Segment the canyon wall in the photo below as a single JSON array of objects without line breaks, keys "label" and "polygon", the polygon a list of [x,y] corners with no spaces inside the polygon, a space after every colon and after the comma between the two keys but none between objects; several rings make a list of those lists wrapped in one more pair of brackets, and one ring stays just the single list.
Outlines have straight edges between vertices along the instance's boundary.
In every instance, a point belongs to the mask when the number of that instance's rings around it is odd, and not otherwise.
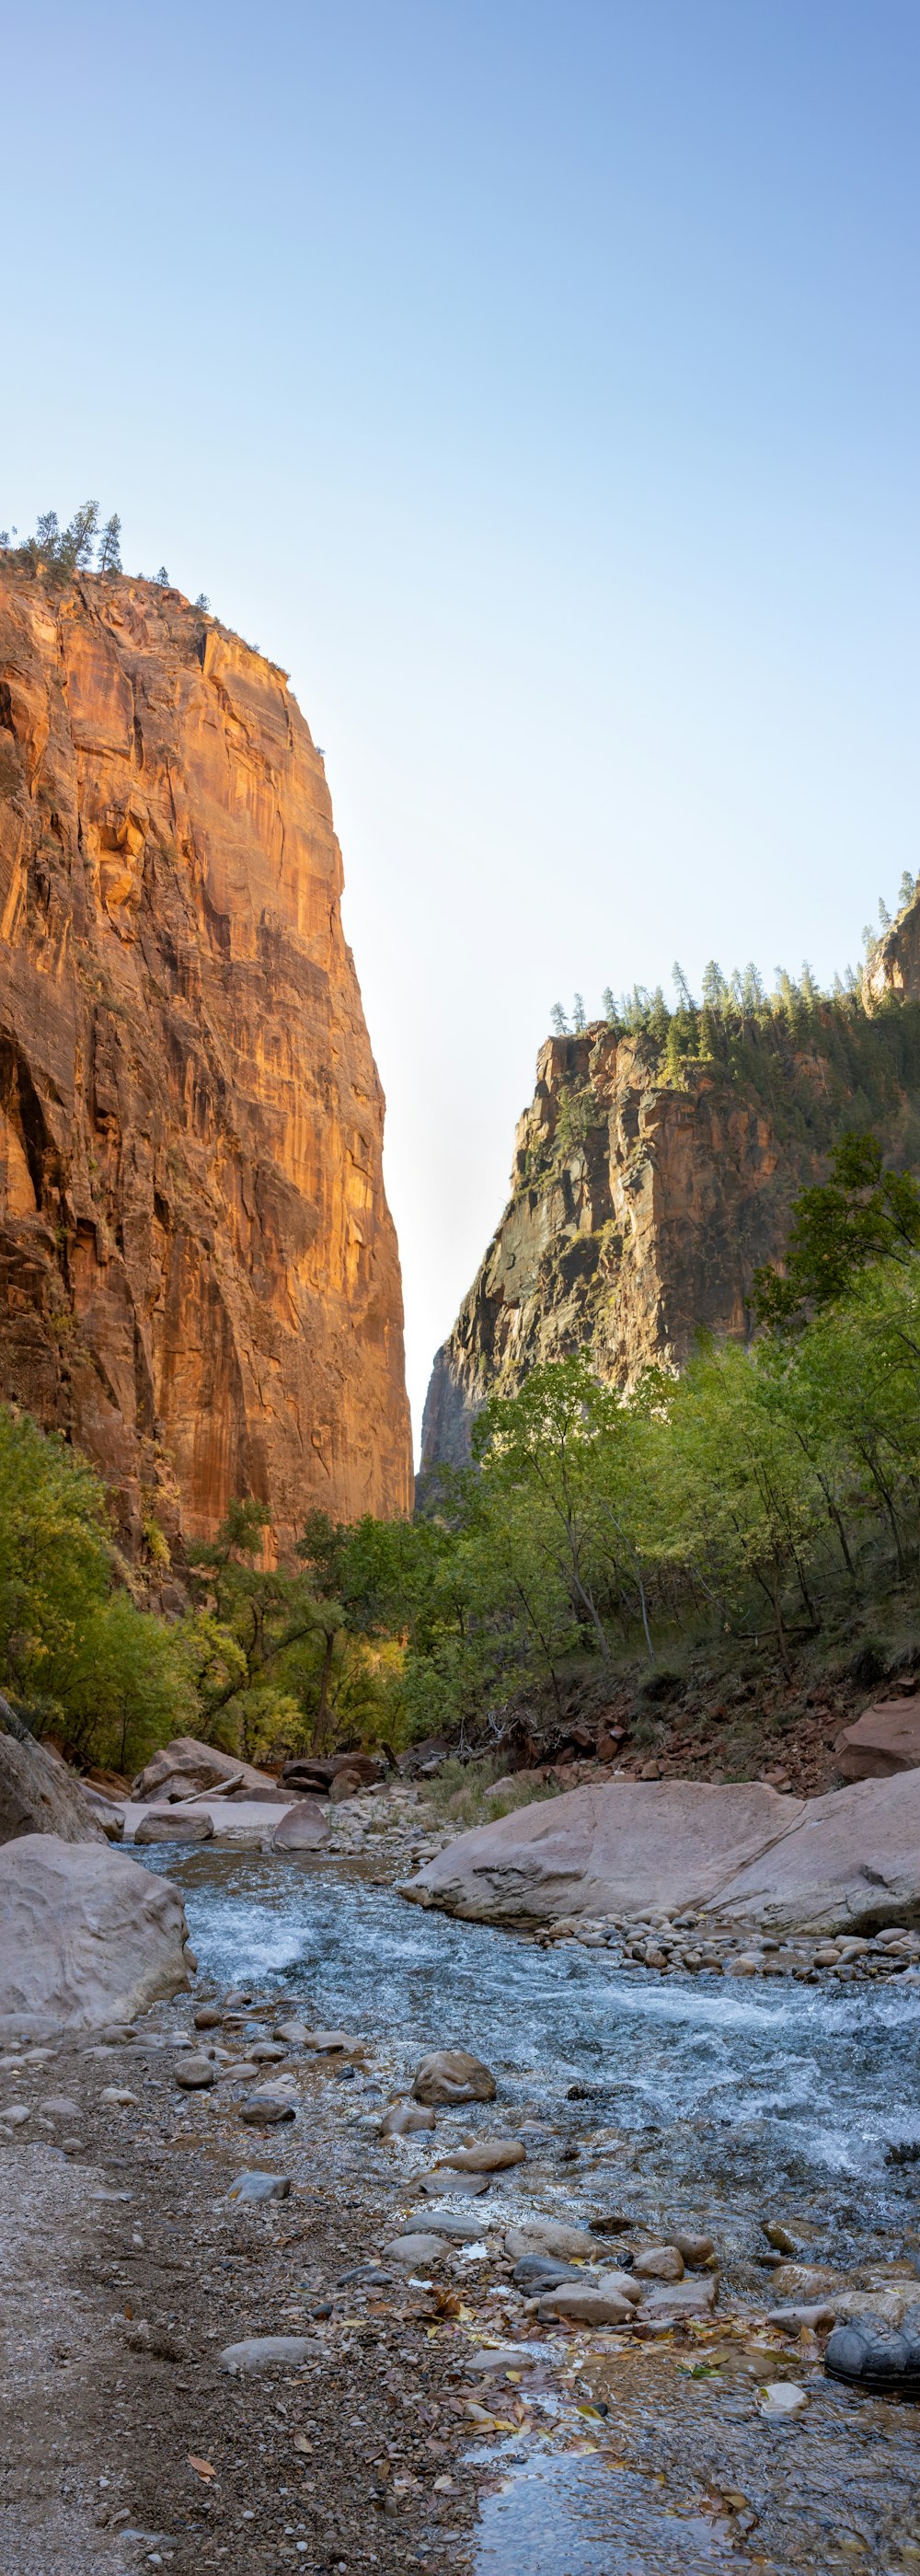
[{"label": "canyon wall", "polygon": [[731,1066],[714,1060],[686,1063],[679,1083],[668,1077],[663,1046],[648,1035],[622,1035],[606,1023],[545,1042],[538,1058],[535,1096],[517,1127],[510,1200],[451,1333],[435,1359],[423,1422],[422,1467],[465,1463],[474,1416],[488,1393],[513,1393],[531,1367],[587,1346],[601,1379],[628,1390],[650,1363],[681,1364],[698,1330],[746,1339],[753,1323],[746,1302],[755,1266],[783,1257],[792,1201],[803,1186],[825,1175],[830,1144],[849,1124],[880,1133],[895,1161],[920,1165],[920,974],[909,980],[920,911],[902,925],[903,987],[879,977],[874,1016],[852,1001],[823,1006],[807,1035],[746,1027]]},{"label": "canyon wall", "polygon": [[230,1497],[250,1492],[269,1506],[275,1547],[288,1552],[311,1506],[340,1517],[408,1511],[413,1490],[398,1254],[382,1180],[383,1102],[340,915],[342,868],[322,762],[282,672],[171,589],[139,580],[81,575],[64,583],[0,557],[0,1392],[83,1446],[108,1477],[129,1552],[163,1555],[156,1524],[180,1558],[182,1538],[212,1537]]}]

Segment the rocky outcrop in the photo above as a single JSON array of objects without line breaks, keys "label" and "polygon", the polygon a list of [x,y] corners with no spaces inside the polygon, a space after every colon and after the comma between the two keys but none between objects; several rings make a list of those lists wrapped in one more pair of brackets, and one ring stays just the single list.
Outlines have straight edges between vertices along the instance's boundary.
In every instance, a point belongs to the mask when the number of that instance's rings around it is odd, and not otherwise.
[{"label": "rocky outcrop", "polygon": [[162,1556],[162,1539],[212,1537],[230,1497],[249,1491],[270,1507],[276,1547],[287,1550],[312,1506],[339,1516],[404,1513],[412,1499],[398,1255],[381,1176],[383,1103],[340,916],[342,870],[322,761],[282,671],[165,586],[122,578],[56,582],[0,557],[0,1392],[85,1447],[116,1493],[123,1540],[135,1556]]},{"label": "rocky outcrop", "polygon": [[225,1753],[219,1748],[190,1737],[178,1737],[158,1749],[132,1784],[132,1797],[143,1802],[151,1798],[186,1797],[202,1790],[242,1790],[249,1796],[270,1795],[275,1787],[274,1777],[255,1766]]},{"label": "rocky outcrop", "polygon": [[19,1838],[0,1849],[0,2037],[57,2027],[88,2027],[131,2020],[159,1997],[170,1997],[190,1984],[183,1948],[188,1933],[179,1889],[106,1844],[71,1844],[48,1832]]},{"label": "rocky outcrop", "polygon": [[866,1781],[812,1800],[795,1799],[758,1784],[718,1787],[684,1783],[617,1783],[579,1790],[528,1807],[460,1837],[429,1862],[401,1893],[473,1921],[547,1923],[572,1916],[672,1914],[692,1909],[765,1931],[853,1929],[920,1918],[920,1771],[894,1779]]},{"label": "rocky outcrop", "polygon": [[874,1125],[897,1160],[920,1160],[920,1013],[896,1014],[897,1032],[848,1006],[828,1004],[806,1044],[752,1021],[744,1027],[731,1063],[712,1057],[669,1069],[666,1047],[648,1034],[622,1035],[605,1023],[545,1043],[538,1058],[535,1097],[517,1127],[509,1203],[451,1333],[435,1359],[423,1421],[422,1468],[465,1463],[475,1414],[489,1393],[514,1393],[532,1366],[588,1347],[601,1379],[628,1390],[650,1363],[681,1364],[698,1330],[744,1339],[753,1327],[747,1300],[755,1267],[782,1257],[796,1193],[825,1173],[828,1147],[852,1118],[864,1126],[868,1097]]},{"label": "rocky outcrop", "polygon": [[32,1738],[21,1739],[3,1730],[0,1716],[0,1845],[43,1832],[70,1843],[102,1843],[106,1838],[105,1828],[80,1783],[52,1751]]}]

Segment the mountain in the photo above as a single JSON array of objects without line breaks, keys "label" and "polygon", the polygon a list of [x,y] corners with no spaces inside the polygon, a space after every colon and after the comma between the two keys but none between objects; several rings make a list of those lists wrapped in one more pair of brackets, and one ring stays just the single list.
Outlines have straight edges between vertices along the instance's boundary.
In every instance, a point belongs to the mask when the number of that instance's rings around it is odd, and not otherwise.
[{"label": "mountain", "polygon": [[166,585],[121,577],[59,577],[6,555],[0,574],[0,1392],[84,1447],[109,1479],[128,1552],[213,1534],[231,1496],[251,1492],[270,1508],[276,1548],[288,1550],[310,1506],[341,1516],[405,1513],[413,1494],[398,1252],[382,1179],[383,1101],[340,914],[342,867],[322,761],[282,671]]},{"label": "mountain", "polygon": [[681,1364],[698,1330],[745,1339],[753,1327],[747,1299],[755,1266],[782,1258],[792,1201],[805,1184],[826,1176],[830,1146],[848,1127],[880,1134],[893,1161],[920,1168],[920,903],[914,902],[875,949],[862,993],[821,996],[809,983],[750,1009],[731,1002],[668,1016],[659,998],[636,1029],[599,1021],[578,1034],[548,1039],[538,1055],[535,1096],[517,1126],[509,1202],[454,1326],[434,1362],[423,1422],[422,1468],[465,1462],[474,1417],[488,1393],[513,1393],[533,1365],[588,1346],[601,1379],[628,1390],[650,1363]]}]

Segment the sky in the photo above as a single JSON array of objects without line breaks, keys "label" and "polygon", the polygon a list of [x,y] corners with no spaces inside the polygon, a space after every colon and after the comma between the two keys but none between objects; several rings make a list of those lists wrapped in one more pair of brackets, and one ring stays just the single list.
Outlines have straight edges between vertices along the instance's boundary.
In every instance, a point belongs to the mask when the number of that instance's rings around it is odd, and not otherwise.
[{"label": "sky", "polygon": [[704,963],[810,966],[823,981],[858,957],[862,928],[920,865],[918,385],[920,14],[914,0],[427,0],[261,0],[131,0],[0,2],[6,99],[0,197],[5,245],[0,356],[0,521],[25,531],[48,506],[65,518],[89,493],[122,517],[125,568],[169,575],[287,668],[327,766],[346,873],[345,917],[388,1104],[386,1174],[403,1260],[409,1384],[417,1436],[429,1367],[503,1209],[517,1119],[555,1000],[670,981],[677,958],[697,992]]}]

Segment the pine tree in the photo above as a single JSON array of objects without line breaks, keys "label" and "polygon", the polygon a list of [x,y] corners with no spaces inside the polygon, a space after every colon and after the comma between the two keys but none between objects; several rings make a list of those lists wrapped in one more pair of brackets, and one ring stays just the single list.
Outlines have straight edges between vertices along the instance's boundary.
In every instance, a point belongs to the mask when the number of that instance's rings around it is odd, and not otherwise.
[{"label": "pine tree", "polygon": [[170,581],[170,577],[165,565],[161,564],[160,568],[154,577],[156,582],[160,585],[166,587],[171,586]]},{"label": "pine tree", "polygon": [[609,985],[603,989],[602,998],[602,1004],[604,1015],[609,1023],[615,1024],[618,1016],[616,1006],[615,997]]},{"label": "pine tree", "polygon": [[85,569],[90,564],[98,527],[99,510],[97,501],[90,500],[79,508],[63,534],[58,547],[58,561],[64,569],[72,570]]},{"label": "pine tree", "polygon": [[551,1025],[554,1034],[559,1037],[569,1034],[569,1025],[560,1003],[556,1002],[552,1007],[550,1015]]},{"label": "pine tree", "polygon": [[897,902],[898,914],[912,906],[916,898],[918,889],[917,880],[906,869],[901,878]]},{"label": "pine tree", "polygon": [[710,960],[704,969],[702,981],[703,1003],[715,1011],[723,1010],[729,998],[729,989],[720,967],[716,960]]},{"label": "pine tree", "polygon": [[580,993],[576,992],[574,997],[573,1012],[573,1027],[576,1034],[583,1034],[587,1025],[587,1020],[584,1000]]},{"label": "pine tree", "polygon": [[878,904],[878,915],[881,928],[884,933],[891,927],[891,915],[883,899],[880,898]]},{"label": "pine tree", "polygon": [[685,1011],[694,1012],[696,1007],[684,971],[677,960],[672,967],[672,978],[678,997],[679,1004]]},{"label": "pine tree", "polygon": [[100,541],[97,565],[99,573],[106,576],[121,572],[122,566],[120,547],[121,523],[118,514],[113,514],[105,524]]}]

